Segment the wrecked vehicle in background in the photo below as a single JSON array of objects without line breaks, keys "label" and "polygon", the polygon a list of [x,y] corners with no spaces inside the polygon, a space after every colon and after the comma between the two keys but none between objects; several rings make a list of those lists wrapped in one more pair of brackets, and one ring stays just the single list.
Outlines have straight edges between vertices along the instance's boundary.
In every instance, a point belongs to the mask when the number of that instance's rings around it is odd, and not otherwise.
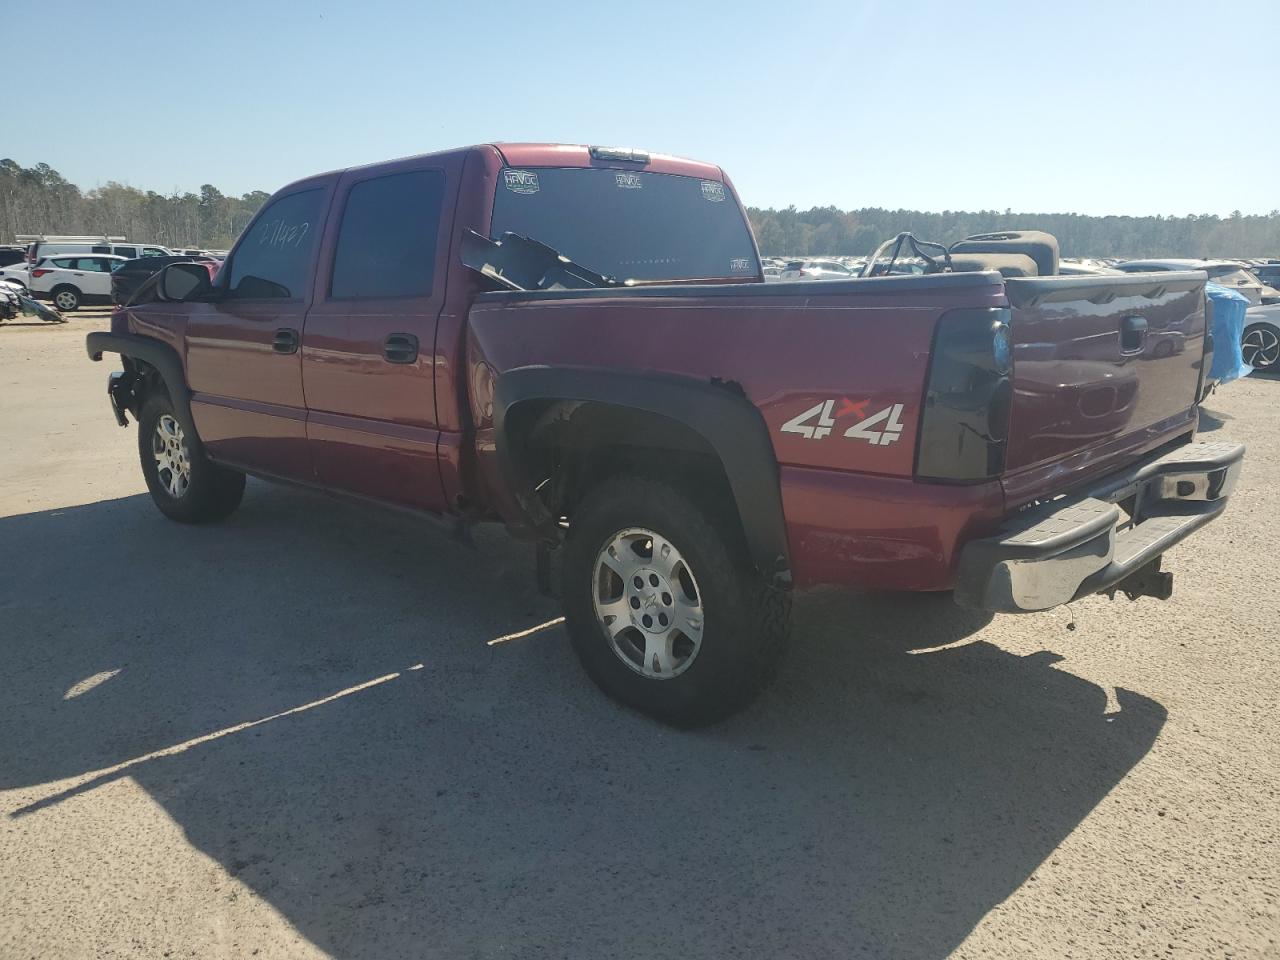
[{"label": "wrecked vehicle in background", "polygon": [[15,284],[0,281],[0,322],[14,321],[23,318],[29,318],[51,323],[62,323],[67,321],[58,311],[37,301],[28,295]]}]

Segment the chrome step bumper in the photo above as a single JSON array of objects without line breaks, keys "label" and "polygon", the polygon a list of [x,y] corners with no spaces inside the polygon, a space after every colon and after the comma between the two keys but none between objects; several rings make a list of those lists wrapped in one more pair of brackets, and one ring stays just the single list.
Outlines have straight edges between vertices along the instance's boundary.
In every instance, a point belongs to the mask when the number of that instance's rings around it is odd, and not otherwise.
[{"label": "chrome step bumper", "polygon": [[955,588],[955,602],[965,607],[1012,613],[1043,610],[1114,587],[1159,557],[1163,552],[1215,518],[1225,508],[1241,467],[1245,447],[1229,440],[1191,443],[1106,477],[1083,495],[1050,502],[1010,517],[996,536],[969,542],[961,552]]}]

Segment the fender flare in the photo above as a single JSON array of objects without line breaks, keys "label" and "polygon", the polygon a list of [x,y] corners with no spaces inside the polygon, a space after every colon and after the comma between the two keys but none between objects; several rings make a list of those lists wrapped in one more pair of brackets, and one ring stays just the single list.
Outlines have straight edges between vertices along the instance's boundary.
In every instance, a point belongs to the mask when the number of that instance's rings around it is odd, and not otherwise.
[{"label": "fender flare", "polygon": [[593,402],[637,410],[679,422],[702,438],[718,458],[729,482],[752,561],[765,578],[779,586],[790,586],[791,579],[786,529],[781,496],[779,468],[765,421],[757,408],[734,385],[666,374],[530,366],[510,369],[496,378],[493,415],[497,461],[515,502],[536,530],[556,530],[555,519],[542,507],[521,467],[506,426],[509,413],[527,401],[564,401]]},{"label": "fender flare", "polygon": [[91,361],[101,361],[103,353],[109,352],[143,361],[159,371],[184,428],[189,434],[198,438],[191,410],[191,397],[180,358],[172,347],[152,338],[134,334],[98,331],[86,334],[86,350]]}]

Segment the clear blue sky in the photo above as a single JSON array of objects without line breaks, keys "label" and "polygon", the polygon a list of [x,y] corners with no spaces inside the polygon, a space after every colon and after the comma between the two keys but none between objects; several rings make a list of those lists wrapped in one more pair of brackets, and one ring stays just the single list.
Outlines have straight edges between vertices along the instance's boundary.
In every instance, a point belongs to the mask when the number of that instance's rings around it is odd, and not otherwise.
[{"label": "clear blue sky", "polygon": [[1280,207],[1280,116],[1252,105],[1280,94],[1276,0],[1205,3],[890,2],[572,3],[544,0],[438,3],[383,0],[221,0],[206,3],[62,1],[55,5],[19,4],[5,11],[5,59],[13,84],[0,152],[26,166],[44,160],[85,189],[113,180],[163,192],[211,183],[230,193],[274,189],[308,173],[487,140],[541,140],[629,145],[719,162],[733,178],[745,202],[759,206],[820,205],[1132,214],[1264,213]]}]

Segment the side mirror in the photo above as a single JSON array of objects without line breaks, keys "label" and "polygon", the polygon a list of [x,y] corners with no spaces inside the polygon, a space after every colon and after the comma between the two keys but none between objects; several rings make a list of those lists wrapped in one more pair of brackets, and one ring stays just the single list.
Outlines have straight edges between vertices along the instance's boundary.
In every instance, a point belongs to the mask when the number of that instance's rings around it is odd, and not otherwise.
[{"label": "side mirror", "polygon": [[173,263],[164,268],[160,275],[158,287],[161,300],[179,302],[201,298],[209,295],[212,291],[212,281],[210,272],[206,264],[191,262]]}]

